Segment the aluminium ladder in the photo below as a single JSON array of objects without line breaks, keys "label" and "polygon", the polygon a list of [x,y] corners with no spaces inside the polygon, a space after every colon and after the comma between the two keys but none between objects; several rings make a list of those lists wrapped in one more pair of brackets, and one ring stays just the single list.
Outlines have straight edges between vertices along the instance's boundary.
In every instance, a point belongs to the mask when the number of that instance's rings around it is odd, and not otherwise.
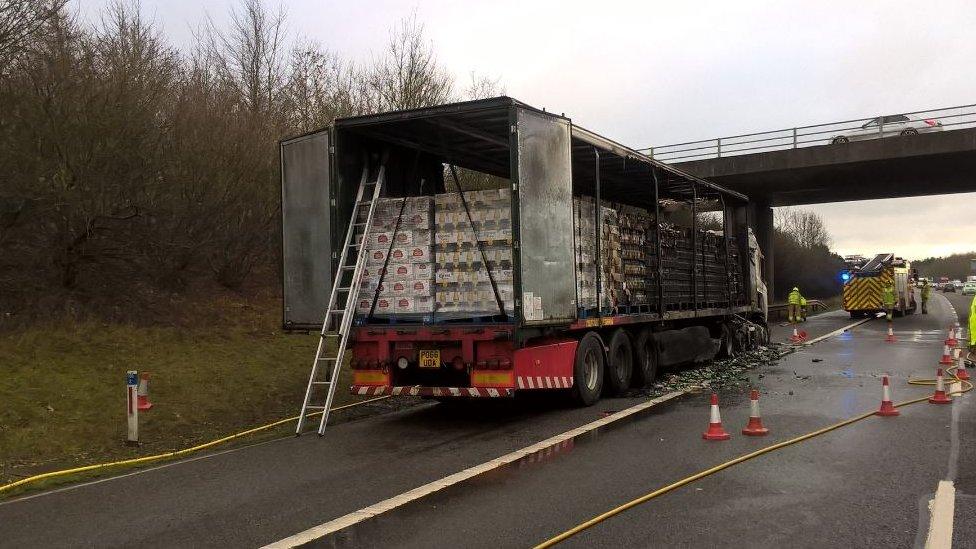
[{"label": "aluminium ladder", "polygon": [[[347,231],[320,336],[316,352],[296,429],[296,435],[301,435],[309,412],[321,412],[317,434],[324,435],[343,359],[347,348],[361,283],[363,267],[366,263],[368,230],[371,225],[376,204],[382,191],[385,173],[385,164],[381,163],[375,180],[369,180],[370,169],[368,163],[364,167],[349,227]],[[313,396],[317,387],[324,387],[326,391],[324,404],[312,405]],[[320,379],[321,368],[324,364],[327,375],[324,379]],[[364,222],[359,220],[364,208],[366,213]],[[334,354],[329,348],[335,343]],[[357,241],[357,232],[361,233],[361,239]]]}]

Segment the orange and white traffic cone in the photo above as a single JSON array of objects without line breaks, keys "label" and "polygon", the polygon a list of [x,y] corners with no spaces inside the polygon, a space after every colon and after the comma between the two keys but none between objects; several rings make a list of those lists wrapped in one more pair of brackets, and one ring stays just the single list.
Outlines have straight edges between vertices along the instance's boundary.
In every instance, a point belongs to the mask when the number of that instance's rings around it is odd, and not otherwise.
[{"label": "orange and white traffic cone", "polygon": [[944,387],[943,371],[940,367],[937,371],[936,382],[936,388],[935,392],[928,400],[929,403],[942,404],[947,404],[952,402],[952,400],[947,394]]},{"label": "orange and white traffic cone", "polygon": [[882,377],[883,394],[880,408],[876,413],[876,415],[883,416],[898,416],[900,413],[893,405],[890,392],[889,379],[887,375]]},{"label": "orange and white traffic cone", "polygon": [[889,321],[887,331],[887,335],[885,339],[885,341],[890,343],[894,342],[898,342],[893,332],[892,322],[891,324]]},{"label": "orange and white traffic cone", "polygon": [[153,405],[149,399],[148,392],[148,387],[150,375],[148,372],[142,372],[139,376],[139,382],[137,392],[138,397],[137,402],[137,408],[141,411],[152,409]]},{"label": "orange and white traffic cone", "polygon": [[955,347],[958,343],[956,336],[956,331],[954,326],[950,326],[947,339],[946,338],[945,344],[951,347]]},{"label": "orange and white traffic cone", "polygon": [[939,363],[941,365],[952,365],[952,359],[949,345],[945,343],[943,353]]},{"label": "orange and white traffic cone", "polygon": [[750,404],[751,410],[748,424],[742,431],[743,435],[754,436],[762,436],[768,434],[769,430],[763,426],[760,414],[759,405],[759,394],[758,390],[752,389],[750,395]]},{"label": "orange and white traffic cone", "polygon": [[702,437],[706,440],[729,440],[731,435],[724,431],[722,426],[717,394],[712,392],[710,406],[710,419],[707,431],[703,433]]},{"label": "orange and white traffic cone", "polygon": [[970,377],[966,368],[965,362],[964,358],[957,354],[957,367],[955,371],[955,375],[958,380],[963,381],[970,381]]},{"label": "orange and white traffic cone", "polygon": [[790,338],[791,343],[801,343],[807,339],[807,333],[804,331],[798,331],[796,327],[793,328],[793,333]]}]

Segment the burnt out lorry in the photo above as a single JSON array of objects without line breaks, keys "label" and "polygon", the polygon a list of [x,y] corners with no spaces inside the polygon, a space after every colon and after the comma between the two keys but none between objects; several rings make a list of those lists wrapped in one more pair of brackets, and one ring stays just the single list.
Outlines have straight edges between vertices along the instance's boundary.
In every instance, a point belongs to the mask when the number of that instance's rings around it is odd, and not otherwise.
[{"label": "burnt out lorry", "polygon": [[351,391],[358,395],[417,395],[436,398],[502,398],[529,391],[564,391],[582,405],[652,382],[661,368],[726,356],[768,342],[766,289],[761,276],[762,254],[749,227],[746,196],[682,172],[572,123],[569,118],[540,110],[507,97],[341,119],[325,129],[281,141],[284,329],[295,331],[322,331],[302,407],[301,433],[306,414],[320,411],[319,433],[324,429],[341,368],[351,368]]}]

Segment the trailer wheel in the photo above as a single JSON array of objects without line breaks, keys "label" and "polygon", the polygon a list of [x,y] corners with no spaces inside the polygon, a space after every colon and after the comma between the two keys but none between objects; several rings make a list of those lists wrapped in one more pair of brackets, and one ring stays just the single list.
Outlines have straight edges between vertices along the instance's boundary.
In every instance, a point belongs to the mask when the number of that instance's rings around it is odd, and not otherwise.
[{"label": "trailer wheel", "polygon": [[632,383],[634,387],[645,387],[653,383],[657,376],[657,372],[659,363],[659,358],[657,344],[653,332],[650,328],[644,328],[639,333],[634,346],[634,357],[635,359],[632,378]]},{"label": "trailer wheel", "polygon": [[633,369],[633,350],[630,337],[624,328],[620,328],[613,333],[609,346],[607,372],[604,387],[606,394],[610,396],[622,396],[630,386]]},{"label": "trailer wheel", "polygon": [[572,391],[573,398],[579,404],[585,406],[591,406],[599,400],[603,385],[605,365],[605,360],[602,340],[593,332],[589,332],[578,343],[574,365],[574,381]]}]

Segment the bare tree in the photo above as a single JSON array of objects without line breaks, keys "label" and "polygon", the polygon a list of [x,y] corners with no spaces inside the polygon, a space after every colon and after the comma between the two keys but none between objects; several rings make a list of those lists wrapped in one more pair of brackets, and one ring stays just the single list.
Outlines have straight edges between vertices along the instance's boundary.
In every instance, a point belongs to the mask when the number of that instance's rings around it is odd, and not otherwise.
[{"label": "bare tree", "polygon": [[438,62],[431,43],[426,40],[423,26],[414,15],[401,21],[391,33],[385,52],[375,60],[366,77],[369,94],[369,110],[374,111],[409,109],[439,104],[449,101],[453,94],[453,79]]},{"label": "bare tree", "polygon": [[0,72],[4,71],[11,59],[26,47],[32,35],[42,27],[47,21],[61,12],[68,0],[0,0]]},{"label": "bare tree", "polygon": [[799,245],[804,248],[822,247],[829,249],[831,242],[831,237],[822,218],[815,213],[810,211],[788,207],[775,210],[775,227],[794,238]]},{"label": "bare tree", "polygon": [[337,118],[361,113],[364,107],[359,90],[361,75],[353,65],[346,63],[336,54],[322,48],[316,43],[304,41],[294,47],[289,58],[288,75],[285,88],[287,117],[290,126],[296,130],[302,132],[329,124]]},{"label": "bare tree", "polygon": [[266,10],[261,0],[243,0],[241,9],[231,9],[231,28],[227,31],[219,30],[211,20],[206,37],[214,67],[222,78],[236,91],[243,106],[253,114],[266,114],[274,106],[282,89],[284,80],[283,41],[285,37],[285,13],[281,7],[274,15]]},{"label": "bare tree", "polygon": [[467,100],[473,100],[495,97],[506,94],[505,88],[501,84],[501,78],[495,78],[493,79],[485,75],[481,75],[473,71],[470,74],[470,81],[463,94],[463,98]]}]

